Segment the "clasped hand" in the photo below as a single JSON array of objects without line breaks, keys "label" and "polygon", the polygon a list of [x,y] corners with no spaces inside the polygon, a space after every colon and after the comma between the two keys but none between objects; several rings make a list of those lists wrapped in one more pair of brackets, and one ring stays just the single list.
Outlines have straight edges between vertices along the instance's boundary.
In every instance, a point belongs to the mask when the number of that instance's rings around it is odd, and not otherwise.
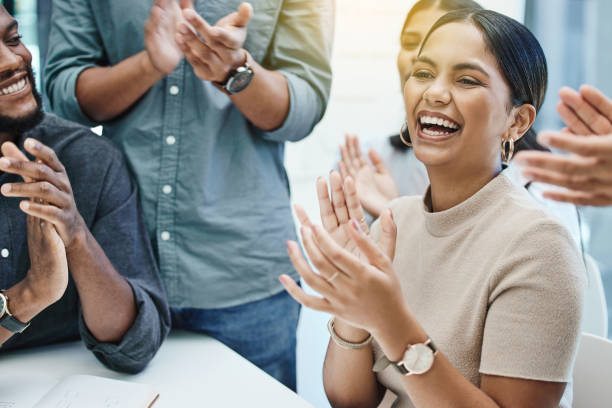
[{"label": "clasped hand", "polygon": [[224,82],[232,70],[245,63],[246,51],[242,48],[246,39],[247,26],[252,16],[253,11],[250,3],[242,3],[236,12],[231,13],[219,20],[213,27],[194,10],[193,0],[180,0],[180,7],[175,0],[156,0],[145,28],[145,43],[152,65],[160,72],[165,75],[171,73],[176,67],[183,55],[193,68],[196,76],[203,80],[217,82]]},{"label": "clasped hand", "polygon": [[33,296],[32,301],[38,304],[42,309],[60,299],[66,289],[68,282],[68,270],[66,250],[75,240],[76,236],[85,230],[85,223],[76,208],[70,184],[65,170],[52,149],[33,139],[26,139],[25,149],[36,158],[36,162],[30,161],[12,142],[7,142],[2,145],[3,156],[0,160],[0,170],[21,176],[24,181],[19,183],[7,183],[1,186],[1,193],[7,197],[29,198],[20,203],[20,209],[27,214],[27,238],[30,261],[30,268],[24,281]]},{"label": "clasped hand", "polygon": [[296,241],[289,241],[287,245],[291,261],[304,281],[323,297],[306,294],[288,275],[281,275],[280,280],[292,297],[304,306],[335,315],[354,327],[366,330],[373,334],[382,331],[389,311],[398,310],[404,306],[404,300],[392,264],[395,249],[396,227],[390,210],[384,211],[381,219],[382,227],[380,241],[375,243],[369,233],[359,201],[353,179],[348,177],[342,182],[340,175],[335,171],[330,174],[331,194],[330,198],[327,183],[322,179],[317,180],[317,191],[323,227],[313,225],[302,208],[296,205],[296,212],[301,224],[301,235],[306,253],[318,272],[314,271],[303,256]]}]

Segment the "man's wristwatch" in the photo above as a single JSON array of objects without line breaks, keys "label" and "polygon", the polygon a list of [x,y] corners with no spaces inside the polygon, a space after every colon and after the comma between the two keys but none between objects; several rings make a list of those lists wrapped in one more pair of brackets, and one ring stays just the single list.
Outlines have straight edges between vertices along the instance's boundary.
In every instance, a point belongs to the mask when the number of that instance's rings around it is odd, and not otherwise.
[{"label": "man's wristwatch", "polygon": [[224,82],[217,82],[217,85],[221,87],[227,94],[232,95],[242,91],[249,85],[253,78],[254,72],[248,62],[248,53],[245,52],[245,60],[244,64],[232,70]]},{"label": "man's wristwatch", "polygon": [[405,376],[423,374],[430,370],[434,362],[435,355],[438,353],[438,349],[429,337],[425,343],[409,344],[401,360],[397,362],[392,362],[384,355],[376,362],[373,368],[373,372],[379,372],[384,370],[390,364],[394,366],[399,373]]},{"label": "man's wristwatch", "polygon": [[0,291],[0,326],[14,333],[20,333],[29,327],[30,323],[23,323],[18,320],[11,314],[9,310],[8,305],[9,300],[7,295],[2,291]]}]

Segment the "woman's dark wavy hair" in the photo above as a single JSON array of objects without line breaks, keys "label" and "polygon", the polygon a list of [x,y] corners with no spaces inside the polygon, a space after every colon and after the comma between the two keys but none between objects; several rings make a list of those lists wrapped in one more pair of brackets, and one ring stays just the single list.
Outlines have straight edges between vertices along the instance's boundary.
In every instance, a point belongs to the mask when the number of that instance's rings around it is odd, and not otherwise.
[{"label": "woman's dark wavy hair", "polygon": [[[535,37],[526,27],[515,20],[502,14],[490,10],[480,9],[462,9],[447,13],[438,20],[431,28],[423,41],[419,54],[433,32],[441,26],[455,22],[467,22],[472,24],[482,32],[488,50],[495,58],[511,92],[509,107],[532,104],[538,113],[546,95],[548,73],[545,55],[539,43]],[[515,151],[530,149],[547,150],[536,142],[536,133],[531,127],[516,146]]]}]

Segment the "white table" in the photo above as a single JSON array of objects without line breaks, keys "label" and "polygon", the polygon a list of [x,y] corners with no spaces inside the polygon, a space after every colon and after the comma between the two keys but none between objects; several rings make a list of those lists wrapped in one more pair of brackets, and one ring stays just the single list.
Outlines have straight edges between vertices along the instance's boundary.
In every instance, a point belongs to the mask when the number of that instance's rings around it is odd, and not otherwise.
[{"label": "white table", "polygon": [[[313,407],[280,383],[218,341],[203,335],[177,331],[173,331],[144,371],[136,375],[128,375],[114,372],[103,367],[80,341],[0,354],[0,407],[19,408],[30,408],[50,389],[64,377],[74,374],[86,374],[150,384],[161,394],[153,408],[224,407],[297,407]],[[8,401],[15,404],[2,405]]]}]

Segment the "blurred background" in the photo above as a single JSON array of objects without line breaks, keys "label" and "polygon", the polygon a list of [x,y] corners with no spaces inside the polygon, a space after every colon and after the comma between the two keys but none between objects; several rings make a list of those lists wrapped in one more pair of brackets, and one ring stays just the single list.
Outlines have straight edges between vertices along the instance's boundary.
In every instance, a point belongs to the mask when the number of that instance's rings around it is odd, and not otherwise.
[{"label": "blurred background", "polygon": [[[336,0],[336,32],[332,63],[334,75],[331,97],[325,117],[308,139],[287,145],[286,165],[292,184],[293,201],[305,207],[312,219],[319,219],[314,186],[315,177],[327,175],[337,159],[338,148],[346,132],[360,135],[363,141],[397,133],[403,119],[403,103],[396,66],[396,58],[400,45],[399,36],[406,13],[415,2],[410,0]],[[612,2],[608,0],[481,0],[481,5],[508,15],[526,24],[539,39],[546,53],[549,67],[549,87],[546,102],[538,117],[536,129],[558,129],[563,126],[555,111],[558,90],[565,85],[575,88],[586,83],[596,86],[612,98],[612,48],[609,43],[612,38],[612,25],[608,23],[612,12]],[[317,407],[328,407],[321,381],[322,364],[328,338],[326,323],[328,316],[308,310],[303,310],[298,336],[298,393]],[[608,300],[610,324],[612,328],[612,209],[580,208],[583,224],[582,233],[585,249],[598,262]],[[32,53],[39,89],[41,83],[40,72],[46,55],[51,0],[9,0],[2,3],[18,18],[24,41]]]}]

